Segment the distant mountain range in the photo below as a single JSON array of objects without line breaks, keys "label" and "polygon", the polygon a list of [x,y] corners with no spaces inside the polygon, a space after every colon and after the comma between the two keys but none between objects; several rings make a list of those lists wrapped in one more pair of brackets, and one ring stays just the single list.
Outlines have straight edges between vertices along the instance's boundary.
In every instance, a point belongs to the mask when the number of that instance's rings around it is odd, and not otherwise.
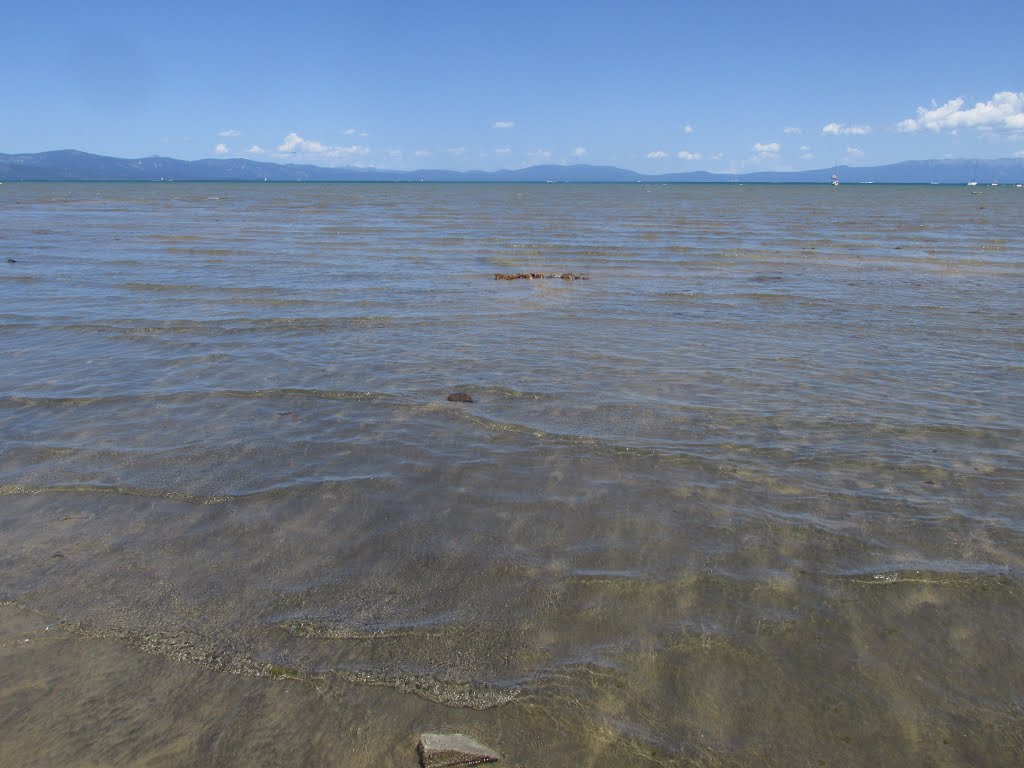
[{"label": "distant mountain range", "polygon": [[576,165],[540,165],[515,170],[483,171],[456,171],[432,169],[399,171],[347,166],[334,168],[311,165],[282,164],[241,159],[208,159],[188,161],[156,156],[138,159],[125,159],[95,155],[75,150],[61,150],[30,154],[0,154],[0,181],[275,181],[470,182],[558,182],[581,183],[620,182],[676,183],[685,182],[808,183],[828,183],[835,172],[842,183],[965,184],[970,181],[986,184],[1024,183],[1024,159],[973,160],[969,159],[912,161],[873,167],[844,166],[808,171],[725,174],[695,172],[649,175],[610,166]]}]

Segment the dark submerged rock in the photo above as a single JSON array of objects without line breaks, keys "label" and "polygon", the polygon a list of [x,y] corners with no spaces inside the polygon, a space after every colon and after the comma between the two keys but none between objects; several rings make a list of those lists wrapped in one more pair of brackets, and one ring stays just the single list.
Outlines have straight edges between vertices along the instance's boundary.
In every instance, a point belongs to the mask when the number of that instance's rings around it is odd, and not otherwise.
[{"label": "dark submerged rock", "polygon": [[474,402],[472,398],[469,394],[461,392],[456,393],[452,393],[447,396],[447,400],[453,402],[457,402],[470,403]]},{"label": "dark submerged rock", "polygon": [[568,273],[541,274],[543,273],[495,273],[495,280],[537,279],[556,279],[560,278],[564,280],[585,280],[590,278],[586,274],[566,272]]},{"label": "dark submerged rock", "polygon": [[501,758],[494,750],[470,737],[459,733],[447,734],[423,733],[417,747],[422,768],[444,768],[460,766],[469,766],[495,762]]}]

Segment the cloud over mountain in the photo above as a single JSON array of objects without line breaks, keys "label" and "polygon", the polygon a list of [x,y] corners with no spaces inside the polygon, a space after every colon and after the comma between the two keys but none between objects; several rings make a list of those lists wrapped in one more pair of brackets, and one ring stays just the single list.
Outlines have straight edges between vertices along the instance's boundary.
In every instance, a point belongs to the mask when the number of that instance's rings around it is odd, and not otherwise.
[{"label": "cloud over mountain", "polygon": [[308,155],[325,158],[332,158],[349,157],[359,155],[366,155],[371,152],[370,148],[362,145],[338,146],[326,145],[318,141],[304,139],[293,131],[287,135],[283,141],[277,148],[278,152]]}]

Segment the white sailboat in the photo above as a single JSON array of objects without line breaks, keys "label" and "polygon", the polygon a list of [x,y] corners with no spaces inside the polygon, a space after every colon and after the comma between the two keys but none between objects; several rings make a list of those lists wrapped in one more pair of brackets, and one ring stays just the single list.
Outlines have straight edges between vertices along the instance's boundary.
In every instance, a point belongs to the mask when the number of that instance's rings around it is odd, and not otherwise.
[{"label": "white sailboat", "polygon": [[976,161],[974,164],[974,172],[972,175],[972,180],[968,182],[967,187],[973,187],[978,185],[978,182],[976,181],[977,175],[977,169],[978,165]]}]

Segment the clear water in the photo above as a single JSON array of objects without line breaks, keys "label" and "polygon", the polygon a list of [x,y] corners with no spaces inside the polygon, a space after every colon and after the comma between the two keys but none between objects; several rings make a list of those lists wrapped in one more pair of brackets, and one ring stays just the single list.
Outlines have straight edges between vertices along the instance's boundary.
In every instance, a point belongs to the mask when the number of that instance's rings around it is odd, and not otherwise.
[{"label": "clear water", "polygon": [[[416,765],[415,741],[421,730],[464,730],[500,750],[511,765],[1021,765],[1024,748],[1024,194],[1014,188],[703,185],[546,185],[176,184],[4,184],[0,200],[0,733],[15,764]],[[589,280],[494,281],[495,272],[587,272]],[[470,392],[473,404],[447,402],[450,392]]]}]

